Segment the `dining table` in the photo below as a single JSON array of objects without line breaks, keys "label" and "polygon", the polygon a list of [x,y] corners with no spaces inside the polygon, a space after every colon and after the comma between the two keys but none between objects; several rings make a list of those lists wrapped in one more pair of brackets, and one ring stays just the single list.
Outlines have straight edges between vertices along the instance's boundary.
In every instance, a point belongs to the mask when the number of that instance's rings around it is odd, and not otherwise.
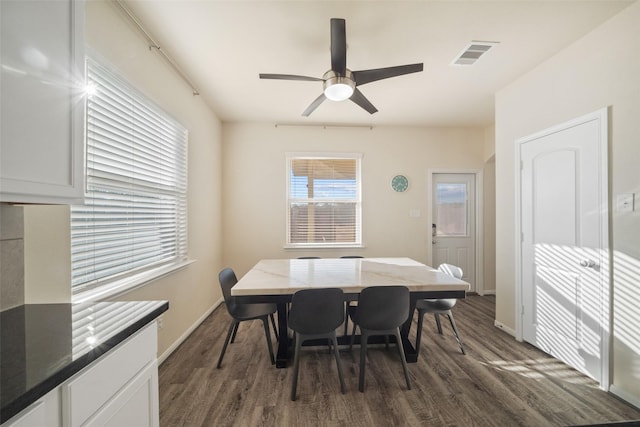
[{"label": "dining table", "polygon": [[[375,286],[406,286],[410,292],[410,315],[400,329],[407,362],[414,363],[418,360],[419,349],[409,339],[409,333],[417,301],[421,299],[436,299],[447,298],[464,299],[471,286],[468,282],[450,276],[434,268],[407,257],[383,257],[379,258],[328,258],[306,259],[262,259],[246,273],[231,290],[231,295],[240,303],[273,303],[277,305],[279,335],[276,362],[276,368],[286,368],[292,354],[291,339],[288,332],[287,321],[288,305],[291,301],[293,294],[299,290],[325,288],[339,288],[343,290],[346,302],[357,301],[359,293],[365,288]],[[351,337],[346,334],[338,337],[339,345],[349,344]],[[304,343],[318,346],[321,343]]]}]

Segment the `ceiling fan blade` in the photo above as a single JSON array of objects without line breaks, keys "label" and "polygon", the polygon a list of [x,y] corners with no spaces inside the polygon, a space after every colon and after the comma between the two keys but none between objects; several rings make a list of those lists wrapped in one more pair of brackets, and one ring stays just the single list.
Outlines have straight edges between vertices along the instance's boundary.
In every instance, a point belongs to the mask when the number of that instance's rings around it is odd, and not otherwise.
[{"label": "ceiling fan blade", "polygon": [[346,72],[346,38],[345,19],[333,18],[330,20],[331,30],[331,69],[339,76],[345,76]]},{"label": "ceiling fan blade", "polygon": [[423,71],[423,63],[419,63],[415,64],[406,65],[390,67],[376,69],[356,71],[353,72],[353,76],[355,81],[358,86],[375,81],[407,74]]},{"label": "ceiling fan blade", "polygon": [[356,88],[350,99],[355,103],[365,110],[371,114],[373,114],[378,111],[374,105],[363,95],[361,91]]},{"label": "ceiling fan blade", "polygon": [[326,98],[323,92],[322,94],[313,101],[302,114],[302,116],[307,117],[326,99]]},{"label": "ceiling fan blade", "polygon": [[258,74],[260,79],[267,79],[286,80],[309,81],[323,81],[323,79],[319,78],[304,76],[297,75],[279,74],[262,74]]}]

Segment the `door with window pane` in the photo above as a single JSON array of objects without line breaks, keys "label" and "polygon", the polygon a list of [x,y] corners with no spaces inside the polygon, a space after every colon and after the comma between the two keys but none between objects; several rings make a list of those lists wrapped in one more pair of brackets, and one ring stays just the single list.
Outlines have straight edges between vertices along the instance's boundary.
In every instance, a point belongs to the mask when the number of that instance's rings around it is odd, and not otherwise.
[{"label": "door with window pane", "polygon": [[464,273],[463,279],[471,284],[471,291],[475,290],[475,178],[475,174],[458,174],[439,173],[433,174],[432,187],[432,220],[433,224],[432,233],[432,265],[436,267],[444,262],[461,267]]}]

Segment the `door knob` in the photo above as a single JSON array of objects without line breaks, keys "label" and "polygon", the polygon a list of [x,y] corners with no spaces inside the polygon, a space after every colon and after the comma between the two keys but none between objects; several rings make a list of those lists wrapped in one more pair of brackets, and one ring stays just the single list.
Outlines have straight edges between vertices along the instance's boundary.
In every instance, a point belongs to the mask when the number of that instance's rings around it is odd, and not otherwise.
[{"label": "door knob", "polygon": [[436,244],[437,243],[436,240],[432,240],[432,244]]},{"label": "door knob", "polygon": [[584,259],[580,261],[580,265],[583,267],[588,268],[594,268],[594,270],[597,266],[596,262],[592,260]]}]

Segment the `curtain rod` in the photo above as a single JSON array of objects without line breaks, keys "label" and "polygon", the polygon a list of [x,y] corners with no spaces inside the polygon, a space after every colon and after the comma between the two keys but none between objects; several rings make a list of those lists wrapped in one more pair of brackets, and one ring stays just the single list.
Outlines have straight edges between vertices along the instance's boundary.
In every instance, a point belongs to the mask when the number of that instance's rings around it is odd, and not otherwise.
[{"label": "curtain rod", "polygon": [[192,94],[195,96],[200,94],[196,87],[185,73],[168,53],[160,47],[153,37],[144,27],[141,22],[125,4],[123,0],[113,0],[116,5],[121,9],[136,26],[145,37],[150,44],[149,49],[155,49],[179,75],[192,89]]},{"label": "curtain rod", "polygon": [[370,124],[320,124],[288,123],[276,123],[275,126],[276,128],[281,127],[318,127],[323,129],[336,128],[357,128],[373,130],[374,126]]}]

